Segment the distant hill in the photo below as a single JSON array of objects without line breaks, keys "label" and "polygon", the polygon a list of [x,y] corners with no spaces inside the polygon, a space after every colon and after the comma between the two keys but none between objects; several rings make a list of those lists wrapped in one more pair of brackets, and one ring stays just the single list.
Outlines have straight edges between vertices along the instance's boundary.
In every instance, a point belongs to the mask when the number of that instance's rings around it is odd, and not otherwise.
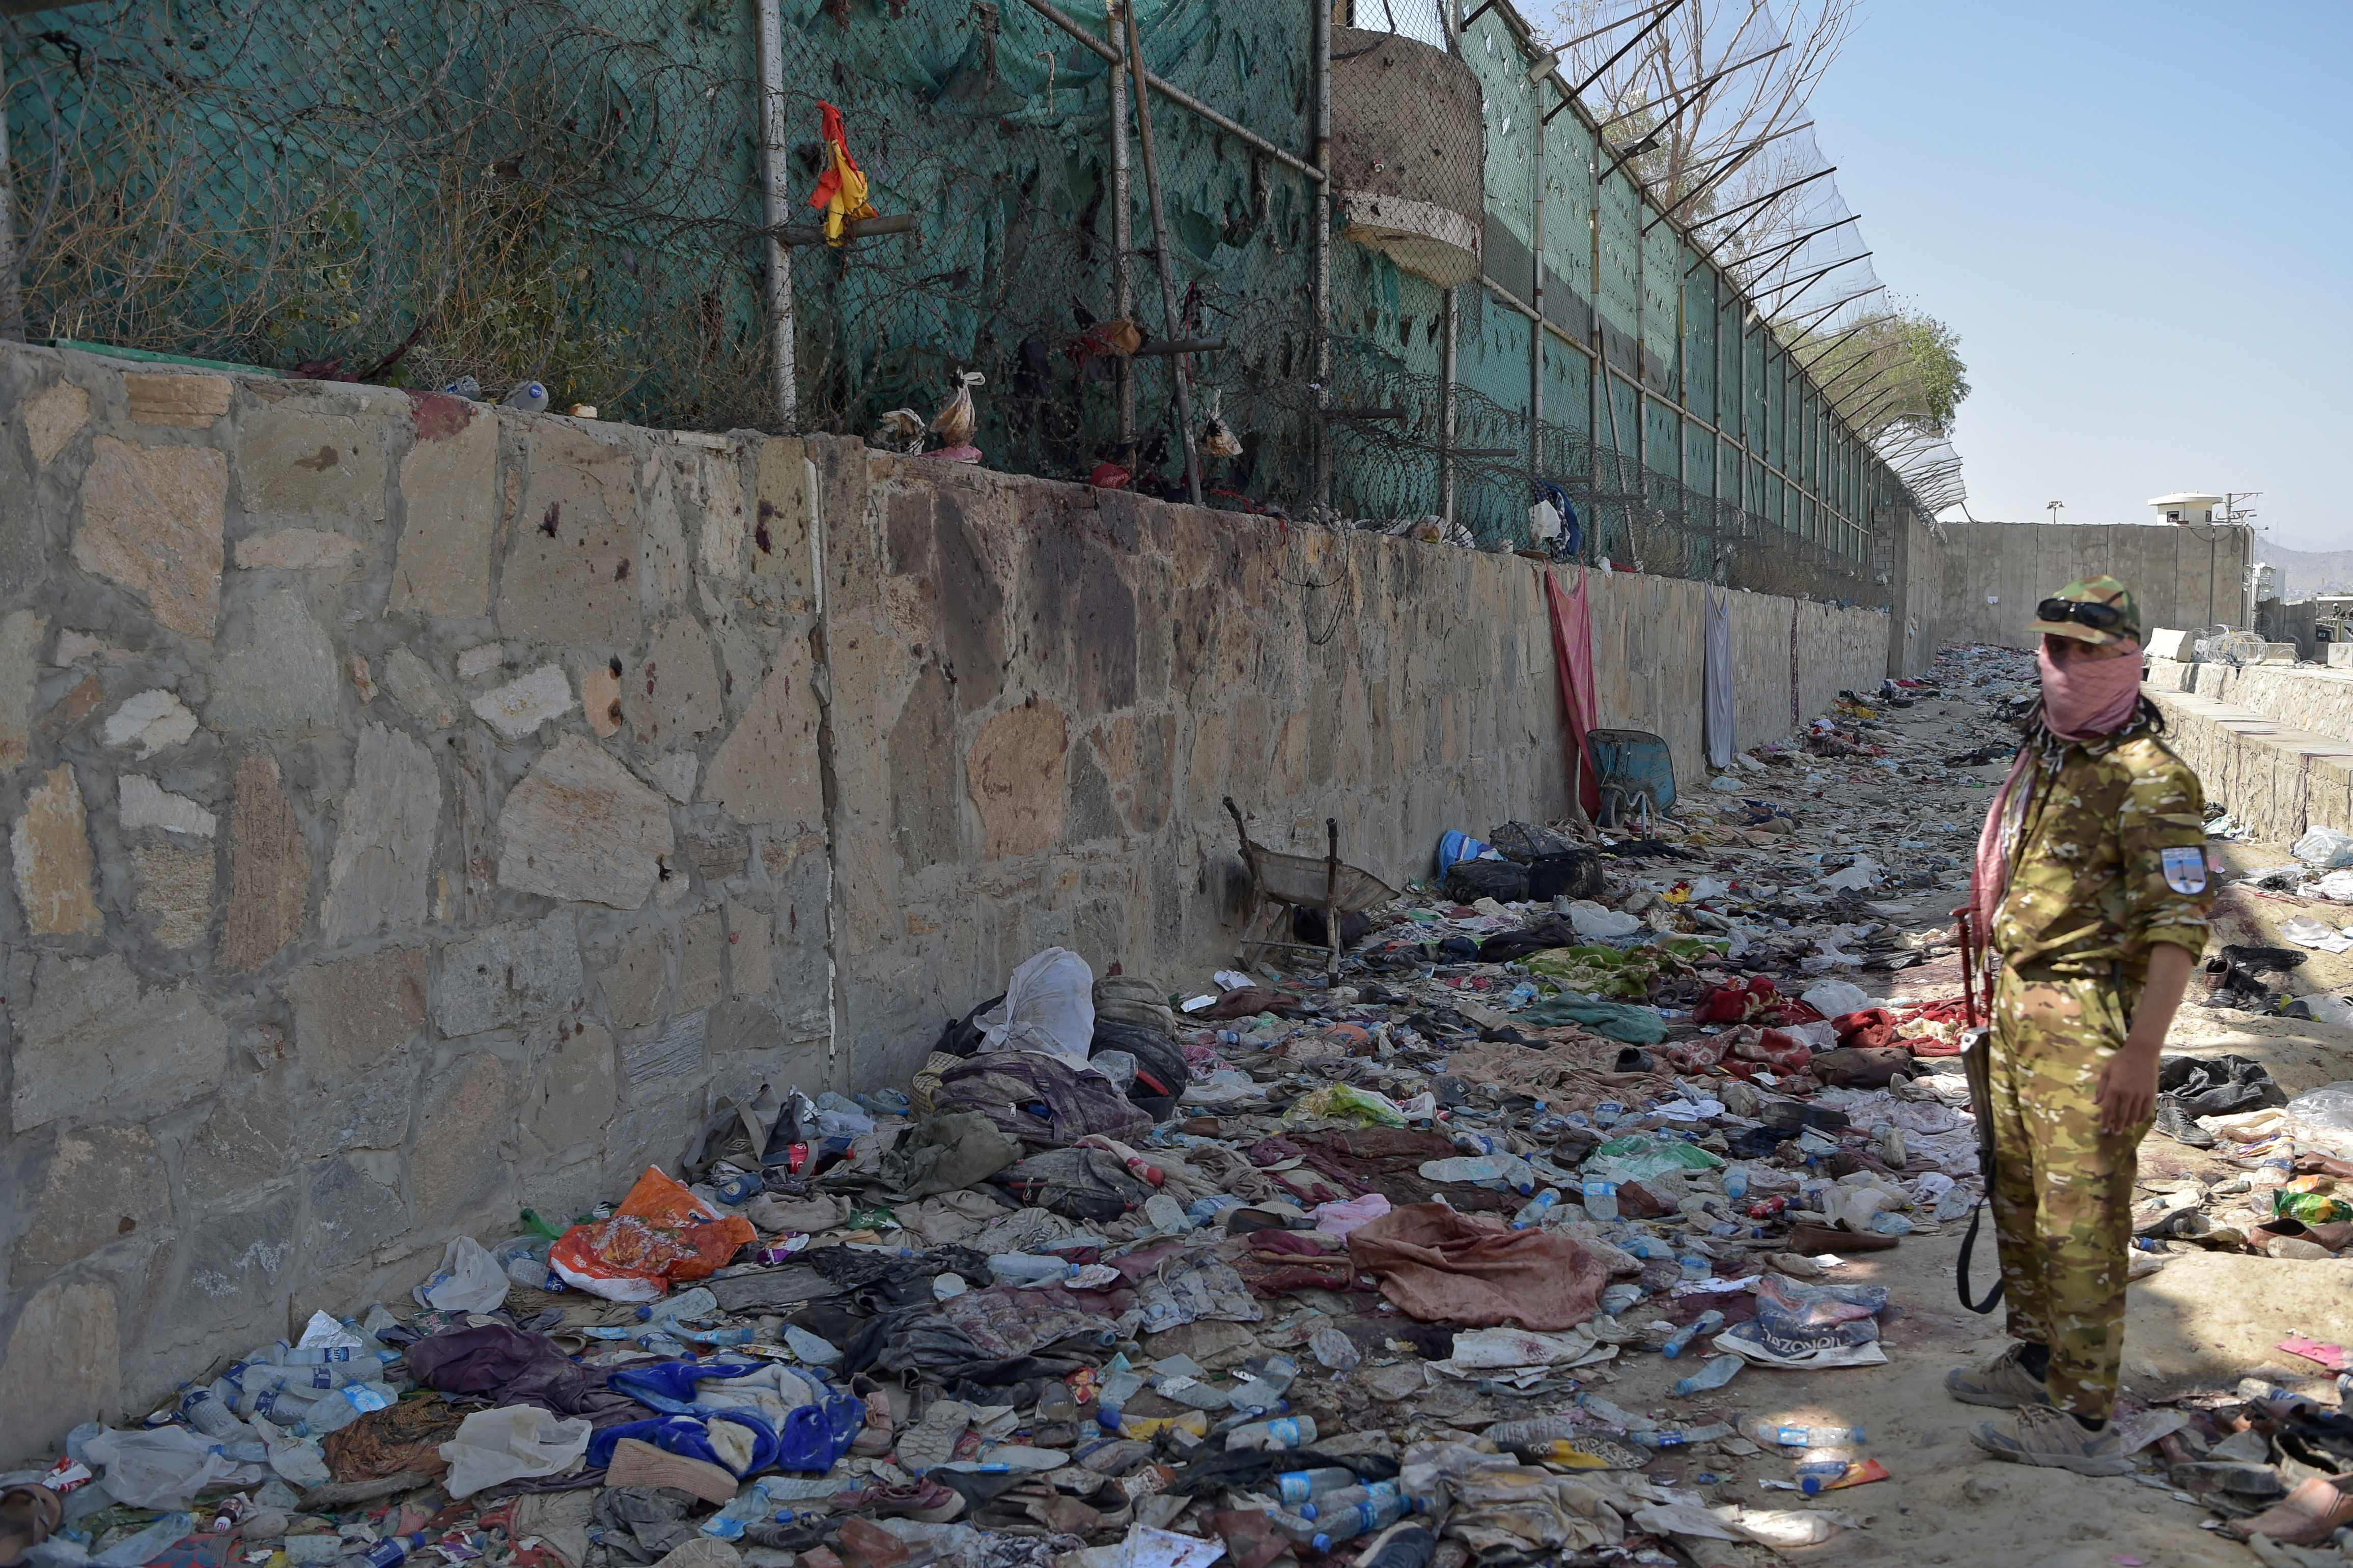
[{"label": "distant hill", "polygon": [[2289,600],[2306,599],[2322,593],[2353,592],[2353,550],[2325,552],[2298,551],[2284,546],[2258,542],[2255,560],[2274,566],[2282,578],[2283,598]]}]

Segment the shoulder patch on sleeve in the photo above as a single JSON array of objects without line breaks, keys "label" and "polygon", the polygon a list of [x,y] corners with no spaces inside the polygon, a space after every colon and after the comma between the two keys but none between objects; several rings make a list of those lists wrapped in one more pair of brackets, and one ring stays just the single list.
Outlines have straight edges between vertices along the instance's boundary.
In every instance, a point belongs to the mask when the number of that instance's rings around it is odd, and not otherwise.
[{"label": "shoulder patch on sleeve", "polygon": [[2208,878],[2204,851],[2201,847],[2169,847],[2160,850],[2162,870],[2167,885],[2176,893],[2193,896],[2205,890]]}]

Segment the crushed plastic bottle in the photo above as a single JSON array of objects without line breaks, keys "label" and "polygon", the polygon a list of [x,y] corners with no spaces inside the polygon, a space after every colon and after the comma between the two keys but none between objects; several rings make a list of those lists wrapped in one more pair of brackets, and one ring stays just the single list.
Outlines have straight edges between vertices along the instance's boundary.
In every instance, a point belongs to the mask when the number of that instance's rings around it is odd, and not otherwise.
[{"label": "crushed plastic bottle", "polygon": [[1556,1188],[1546,1187],[1535,1194],[1518,1213],[1511,1222],[1511,1229],[1525,1230],[1542,1225],[1548,1215],[1560,1202],[1560,1194]]},{"label": "crushed plastic bottle", "polygon": [[1312,1416],[1299,1415],[1247,1423],[1228,1433],[1226,1446],[1229,1451],[1253,1450],[1284,1450],[1304,1447],[1313,1444],[1318,1434],[1317,1425]]},{"label": "crushed plastic bottle", "polygon": [[712,1291],[702,1287],[691,1289],[638,1307],[636,1315],[638,1321],[646,1323],[671,1324],[707,1318],[718,1312],[718,1301]]},{"label": "crushed plastic bottle", "polygon": [[1615,1183],[1607,1180],[1588,1178],[1581,1184],[1584,1206],[1590,1220],[1605,1222],[1614,1221],[1619,1217],[1618,1189]]},{"label": "crushed plastic bottle", "polygon": [[352,1384],[322,1398],[289,1428],[295,1436],[321,1437],[356,1420],[363,1415],[389,1407],[397,1401],[397,1394],[389,1385],[380,1383]]},{"label": "crushed plastic bottle", "polygon": [[776,1522],[777,1504],[771,1497],[767,1479],[756,1479],[750,1482],[724,1507],[701,1524],[700,1533],[713,1540],[733,1541],[742,1538],[747,1527],[755,1523]]},{"label": "crushed plastic bottle", "polygon": [[1747,1363],[1738,1355],[1721,1355],[1709,1358],[1696,1373],[1678,1380],[1670,1389],[1674,1396],[1688,1396],[1725,1386]]},{"label": "crushed plastic bottle", "polygon": [[988,1260],[992,1279],[998,1285],[1018,1285],[1056,1282],[1076,1278],[1081,1267],[1057,1258],[1030,1254],[1015,1253],[991,1256]]},{"label": "crushed plastic bottle", "polygon": [[1426,1162],[1419,1167],[1419,1173],[1429,1180],[1448,1183],[1468,1183],[1497,1190],[1514,1190],[1524,1196],[1532,1194],[1535,1187],[1535,1173],[1528,1162],[1519,1156],[1507,1153],[1491,1153],[1475,1156],[1465,1156]]},{"label": "crushed plastic bottle", "polygon": [[[1403,1505],[1404,1501],[1398,1480],[1392,1479],[1368,1483],[1358,1483],[1333,1489],[1309,1500],[1296,1510],[1304,1517],[1316,1521],[1328,1531],[1333,1528],[1333,1522],[1347,1512],[1380,1500],[1389,1500]],[[1410,1511],[1408,1505],[1400,1507],[1400,1511]]]},{"label": "crushed plastic bottle", "polygon": [[1345,1468],[1334,1466],[1279,1473],[1274,1479],[1280,1500],[1287,1507],[1295,1508],[1312,1501],[1316,1496],[1357,1486],[1356,1473]]},{"label": "crushed plastic bottle", "polygon": [[1334,1542],[1344,1542],[1387,1527],[1403,1517],[1411,1508],[1406,1498],[1393,1488],[1366,1488],[1366,1497],[1340,1507],[1314,1505],[1314,1522],[1322,1528],[1321,1533]]},{"label": "crushed plastic bottle", "polygon": [[1704,1312],[1690,1324],[1676,1331],[1662,1346],[1662,1353],[1669,1359],[1677,1359],[1695,1339],[1718,1332],[1725,1325],[1726,1319],[1722,1311],[1711,1309]]},{"label": "crushed plastic bottle", "polygon": [[1744,1435],[1761,1445],[1805,1448],[1834,1448],[1867,1443],[1867,1428],[1862,1426],[1817,1426],[1780,1422],[1766,1418],[1749,1421],[1743,1428]]},{"label": "crushed plastic bottle", "polygon": [[1628,1441],[1645,1447],[1663,1448],[1713,1441],[1734,1435],[1736,1429],[1728,1424],[1719,1422],[1694,1427],[1659,1427],[1647,1431],[1628,1431]]}]

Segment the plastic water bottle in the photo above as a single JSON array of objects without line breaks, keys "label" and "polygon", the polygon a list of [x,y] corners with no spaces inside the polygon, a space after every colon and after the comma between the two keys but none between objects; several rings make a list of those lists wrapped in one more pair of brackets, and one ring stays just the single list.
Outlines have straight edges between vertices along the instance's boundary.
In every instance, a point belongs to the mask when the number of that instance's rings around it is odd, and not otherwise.
[{"label": "plastic water bottle", "polygon": [[1317,1497],[1356,1487],[1356,1473],[1344,1467],[1319,1467],[1303,1470],[1282,1472],[1275,1477],[1280,1500],[1287,1507],[1295,1509]]},{"label": "plastic water bottle", "polygon": [[1227,1449],[1230,1451],[1250,1450],[1280,1451],[1307,1447],[1317,1438],[1317,1425],[1312,1416],[1300,1415],[1248,1423],[1230,1431],[1227,1436]]},{"label": "plastic water bottle", "polygon": [[1841,1479],[1852,1462],[1843,1457],[1828,1457],[1801,1461],[1794,1469],[1800,1494],[1810,1497],[1818,1495]]},{"label": "plastic water bottle", "polygon": [[1588,1179],[1582,1183],[1582,1194],[1585,1209],[1589,1218],[1599,1221],[1615,1221],[1619,1216],[1617,1184],[1604,1180]]},{"label": "plastic water bottle", "polygon": [[1649,1431],[1628,1431],[1626,1441],[1645,1447],[1663,1448],[1712,1441],[1734,1435],[1734,1428],[1727,1424],[1720,1422],[1689,1428],[1662,1427]]},{"label": "plastic water bottle", "polygon": [[1403,1503],[1403,1497],[1398,1482],[1392,1480],[1360,1484],[1330,1491],[1307,1502],[1296,1510],[1304,1517],[1317,1521],[1330,1531],[1335,1521],[1350,1510],[1386,1498]]},{"label": "plastic water bottle", "polygon": [[1318,1553],[1328,1552],[1335,1539],[1314,1521],[1296,1513],[1276,1510],[1269,1511],[1267,1517],[1271,1527],[1277,1531],[1296,1543],[1313,1547]]},{"label": "plastic water bottle", "polygon": [[1334,1541],[1345,1541],[1382,1529],[1402,1518],[1409,1509],[1407,1500],[1398,1490],[1371,1490],[1366,1499],[1340,1508],[1318,1506],[1313,1521]]},{"label": "plastic water bottle", "polygon": [[200,1432],[217,1440],[227,1442],[250,1440],[255,1435],[210,1388],[191,1384],[184,1385],[178,1406],[179,1414]]},{"label": "plastic water bottle", "polygon": [[723,1329],[703,1330],[677,1329],[670,1331],[673,1338],[689,1343],[721,1348],[739,1346],[752,1342],[756,1336],[756,1330],[749,1326]]},{"label": "plastic water bottle", "polygon": [[774,1507],[765,1480],[756,1480],[752,1482],[723,1509],[701,1524],[701,1533],[706,1537],[724,1541],[740,1540],[748,1525],[768,1521]]},{"label": "plastic water bottle", "polygon": [[1761,1444],[1788,1447],[1828,1448],[1863,1444],[1867,1442],[1867,1428],[1862,1426],[1812,1426],[1779,1423],[1767,1418],[1750,1422],[1744,1434]]},{"label": "plastic water bottle", "polygon": [[343,1363],[295,1366],[249,1360],[230,1364],[221,1380],[249,1395],[274,1389],[286,1390],[300,1397],[308,1398],[377,1374],[380,1369],[373,1360],[364,1364]]},{"label": "plastic water bottle", "polygon": [[422,1531],[411,1534],[388,1536],[374,1543],[359,1558],[372,1568],[395,1568],[424,1543],[425,1538]]},{"label": "plastic water bottle", "polygon": [[1697,1373],[1678,1380],[1672,1387],[1671,1392],[1675,1396],[1688,1396],[1724,1386],[1746,1363],[1740,1356],[1727,1354],[1709,1358]]},{"label": "plastic water bottle", "polygon": [[318,1403],[316,1396],[303,1396],[281,1388],[273,1387],[240,1394],[230,1407],[238,1415],[248,1418],[266,1419],[290,1428],[306,1418]]},{"label": "plastic water bottle", "polygon": [[1523,1230],[1540,1226],[1549,1212],[1560,1203],[1560,1194],[1556,1188],[1548,1187],[1542,1190],[1521,1209],[1511,1223],[1512,1229]]},{"label": "plastic water bottle", "polygon": [[307,1437],[322,1436],[356,1420],[363,1415],[392,1406],[398,1395],[389,1385],[381,1383],[353,1384],[331,1393],[288,1429],[296,1436]]},{"label": "plastic water bottle", "polygon": [[1432,1181],[1470,1183],[1499,1190],[1514,1190],[1525,1196],[1533,1194],[1535,1185],[1534,1170],[1523,1158],[1506,1153],[1491,1153],[1473,1157],[1461,1156],[1426,1163],[1420,1169],[1420,1174]]},{"label": "plastic water bottle", "polygon": [[536,381],[525,381],[515,384],[501,401],[505,405],[529,412],[543,412],[548,407],[549,395],[543,384]]},{"label": "plastic water bottle", "polygon": [[1711,1277],[1714,1266],[1709,1258],[1694,1254],[1683,1256],[1679,1260],[1679,1268],[1683,1279],[1691,1281],[1704,1280]]},{"label": "plastic water bottle", "polygon": [[1725,1316],[1721,1310],[1710,1310],[1704,1312],[1690,1324],[1676,1331],[1662,1345],[1662,1354],[1669,1359],[1676,1359],[1696,1338],[1716,1332],[1725,1325]]},{"label": "plastic water bottle", "polygon": [[670,1323],[684,1320],[699,1320],[714,1314],[718,1309],[717,1299],[707,1288],[697,1288],[638,1307],[636,1315],[640,1322]]},{"label": "plastic water bottle", "polygon": [[1723,1179],[1723,1190],[1727,1199],[1737,1201],[1745,1198],[1748,1188],[1748,1176],[1744,1165],[1735,1164],[1727,1167]]},{"label": "plastic water bottle", "polygon": [[1057,1258],[1021,1253],[992,1255],[987,1261],[993,1279],[999,1284],[1027,1284],[1062,1280],[1076,1277],[1080,1267]]}]

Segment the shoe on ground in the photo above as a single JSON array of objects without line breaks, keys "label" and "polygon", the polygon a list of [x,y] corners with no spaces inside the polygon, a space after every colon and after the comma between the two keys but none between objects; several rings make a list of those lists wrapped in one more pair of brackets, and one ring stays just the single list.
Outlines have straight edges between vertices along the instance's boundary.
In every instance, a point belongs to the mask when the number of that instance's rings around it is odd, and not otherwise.
[{"label": "shoe on ground", "polygon": [[900,1434],[895,1455],[901,1467],[918,1476],[954,1458],[955,1447],[973,1420],[971,1406],[951,1399],[935,1399],[916,1424]]},{"label": "shoe on ground", "polygon": [[2030,1373],[2022,1363],[2023,1346],[2014,1343],[1999,1355],[1978,1368],[1954,1368],[1947,1373],[1945,1384],[1949,1395],[1961,1402],[1990,1407],[2013,1409],[2028,1406],[2049,1407],[2050,1401],[2043,1379]]},{"label": "shoe on ground", "polygon": [[2134,1474],[2137,1468],[2123,1449],[2111,1422],[2097,1432],[2087,1431],[2072,1415],[2045,1405],[2022,1405],[2007,1422],[1981,1422],[1970,1435],[1975,1445],[1994,1458],[2042,1467],[2057,1468],[2092,1478]]},{"label": "shoe on ground", "polygon": [[2215,1147],[2217,1141],[2214,1134],[2199,1126],[2192,1114],[2176,1100],[2161,1096],[2158,1100],[2154,1121],[2155,1130],[2177,1142],[2191,1147],[2205,1149]]},{"label": "shoe on ground", "polygon": [[899,1517],[929,1523],[947,1522],[964,1511],[965,1501],[960,1493],[939,1482],[924,1477],[904,1486],[870,1485],[858,1490],[835,1493],[827,1502],[836,1512],[877,1517]]},{"label": "shoe on ground", "polygon": [[2283,1500],[2253,1517],[2228,1522],[2222,1531],[2242,1540],[2259,1533],[2285,1545],[2312,1546],[2326,1542],[2336,1531],[2353,1522],[2353,1478],[2314,1477],[2302,1481]]}]

